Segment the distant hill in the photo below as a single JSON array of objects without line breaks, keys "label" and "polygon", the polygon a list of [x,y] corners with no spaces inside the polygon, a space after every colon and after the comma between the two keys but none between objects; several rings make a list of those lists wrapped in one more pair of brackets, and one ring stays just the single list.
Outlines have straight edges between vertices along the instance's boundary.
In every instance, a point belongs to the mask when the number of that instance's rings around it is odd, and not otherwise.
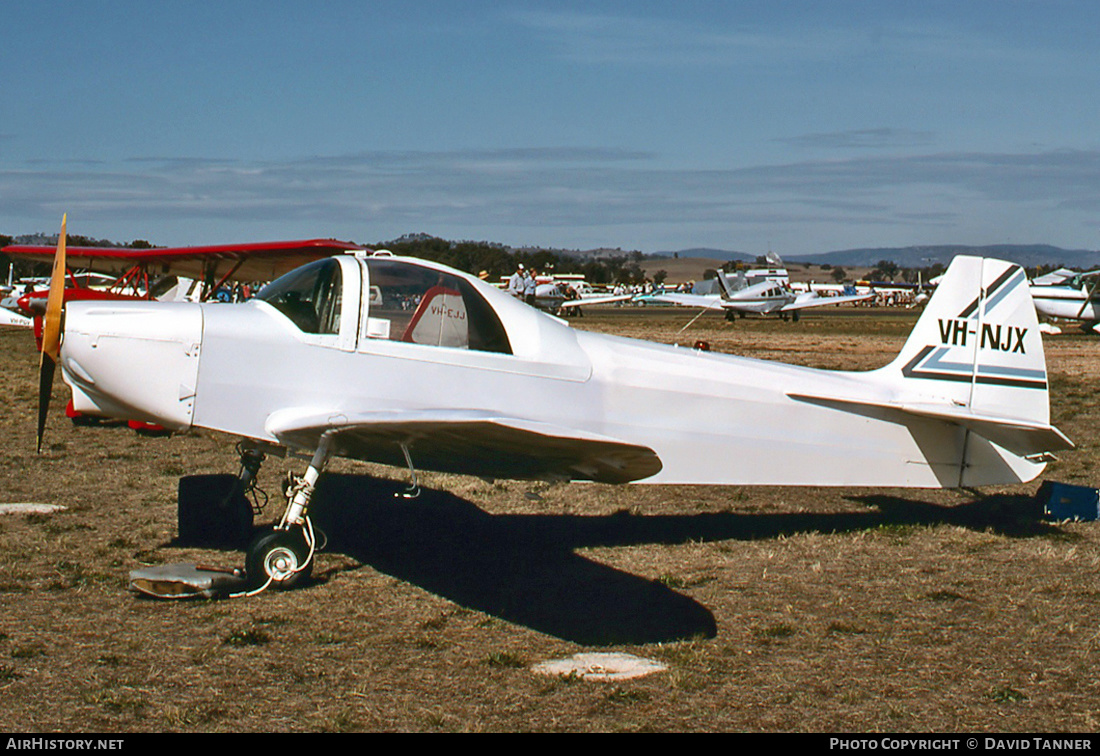
[{"label": "distant hill", "polygon": [[[917,246],[895,248],[866,248],[835,251],[820,254],[783,256],[783,261],[847,267],[872,267],[882,260],[892,261],[902,268],[926,268],[938,263],[946,266],[956,255],[965,254],[1005,259],[1029,268],[1045,265],[1085,268],[1100,267],[1100,250],[1069,250],[1050,245],[997,245],[977,246],[955,245]],[[692,248],[673,252],[660,252],[646,257],[661,258],[703,258],[709,260],[755,260],[757,255],[706,248]]]},{"label": "distant hill", "polygon": [[716,270],[729,260],[720,258],[689,256],[681,253],[679,257],[647,257],[642,261],[641,265],[647,278],[653,279],[659,271],[664,271],[667,284],[678,284],[690,281],[700,281],[705,279],[707,270]]},{"label": "distant hill", "polygon": [[946,265],[959,254],[999,258],[1013,262],[1025,267],[1052,265],[1071,267],[1093,267],[1100,263],[1100,251],[1090,250],[1069,250],[1049,245],[990,245],[984,246],[940,245],[936,246],[918,246],[899,248],[872,248],[837,251],[819,255],[793,256],[789,260],[823,264],[855,266],[873,266],[882,260],[892,261],[905,268],[925,268],[937,263]]},{"label": "distant hill", "polygon": [[754,261],[758,255],[734,251],[730,251],[711,248],[690,248],[685,250],[657,252],[646,256],[657,258],[697,258],[712,259],[724,261],[737,260],[748,262]]}]

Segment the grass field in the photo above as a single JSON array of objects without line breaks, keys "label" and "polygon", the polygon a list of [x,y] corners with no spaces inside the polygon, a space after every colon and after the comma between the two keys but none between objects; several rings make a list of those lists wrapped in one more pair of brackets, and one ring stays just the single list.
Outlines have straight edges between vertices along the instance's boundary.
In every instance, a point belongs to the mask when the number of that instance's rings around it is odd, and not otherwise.
[{"label": "grass field", "polygon": [[[1039,483],[977,491],[637,486],[487,482],[474,478],[424,474],[425,494],[411,502],[393,498],[390,489],[404,483],[403,471],[335,462],[314,511],[329,540],[308,587],[244,599],[168,601],[142,599],[128,590],[128,572],[144,565],[189,561],[230,567],[243,565],[242,553],[176,545],[176,488],[181,475],[237,471],[233,439],[206,432],[147,438],[119,425],[73,426],[60,414],[66,395],[58,382],[43,454],[33,451],[37,355],[26,331],[0,331],[2,501],[63,504],[62,513],[0,516],[0,728],[10,732],[629,731],[929,732],[1094,732],[1100,725],[1100,581],[1100,523],[1047,523],[1032,500]],[[917,315],[908,311],[837,309],[805,316],[799,323],[706,316],[681,331],[692,315],[683,309],[590,310],[576,326],[675,343],[707,340],[714,350],[833,369],[867,369],[885,364],[899,348]],[[1054,422],[1079,445],[1048,468],[1045,479],[1095,486],[1098,401],[1094,376],[1100,342],[1083,335],[1045,336]],[[661,661],[668,671],[612,683],[536,675],[531,665],[584,651],[619,651]],[[271,459],[260,484],[274,493],[285,470],[303,470],[301,461]],[[282,513],[273,499],[263,521]]]}]

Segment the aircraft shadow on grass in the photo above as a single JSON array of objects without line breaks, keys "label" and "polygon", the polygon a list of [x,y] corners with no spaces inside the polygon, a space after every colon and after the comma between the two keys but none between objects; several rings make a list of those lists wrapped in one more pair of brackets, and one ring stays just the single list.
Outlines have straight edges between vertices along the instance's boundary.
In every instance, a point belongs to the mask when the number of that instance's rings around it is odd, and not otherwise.
[{"label": "aircraft shadow on grass", "polygon": [[996,495],[950,508],[881,494],[851,497],[875,510],[857,513],[792,514],[724,513],[636,516],[624,512],[606,516],[554,515],[492,515],[472,502],[445,491],[424,488],[416,499],[401,499],[402,483],[364,476],[328,474],[321,479],[311,509],[315,525],[327,537],[326,551],[342,554],[457,603],[552,636],[587,645],[669,642],[717,635],[717,622],[708,608],[663,584],[591,560],[575,552],[580,548],[683,543],[690,541],[757,540],[808,532],[839,533],[895,526],[949,524],[1016,537],[1027,537],[1058,532],[1055,526],[1041,522],[1041,509],[1031,497]]}]

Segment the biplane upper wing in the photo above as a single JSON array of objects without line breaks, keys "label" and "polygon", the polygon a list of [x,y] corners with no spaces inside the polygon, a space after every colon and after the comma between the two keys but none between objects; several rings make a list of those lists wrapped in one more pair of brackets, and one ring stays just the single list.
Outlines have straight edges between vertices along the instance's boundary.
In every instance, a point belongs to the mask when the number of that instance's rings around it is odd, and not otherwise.
[{"label": "biplane upper wing", "polygon": [[[142,265],[152,274],[163,275],[170,274],[199,280],[218,281],[270,281],[307,262],[353,250],[362,249],[361,245],[329,239],[308,240],[183,247],[170,247],[143,249],[111,247],[67,247],[68,267],[120,274]],[[9,245],[0,251],[14,258],[51,263],[54,257],[55,247],[31,245]]]}]

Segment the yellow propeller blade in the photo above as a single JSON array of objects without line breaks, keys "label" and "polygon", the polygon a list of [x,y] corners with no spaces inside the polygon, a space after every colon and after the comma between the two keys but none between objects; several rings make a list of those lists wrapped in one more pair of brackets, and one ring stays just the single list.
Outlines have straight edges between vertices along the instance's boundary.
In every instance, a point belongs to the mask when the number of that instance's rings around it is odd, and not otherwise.
[{"label": "yellow propeller blade", "polygon": [[46,311],[43,324],[43,334],[40,360],[37,441],[37,451],[40,453],[56,365],[59,358],[64,297],[66,265],[66,231],[67,213],[63,218],[53,265]]}]

